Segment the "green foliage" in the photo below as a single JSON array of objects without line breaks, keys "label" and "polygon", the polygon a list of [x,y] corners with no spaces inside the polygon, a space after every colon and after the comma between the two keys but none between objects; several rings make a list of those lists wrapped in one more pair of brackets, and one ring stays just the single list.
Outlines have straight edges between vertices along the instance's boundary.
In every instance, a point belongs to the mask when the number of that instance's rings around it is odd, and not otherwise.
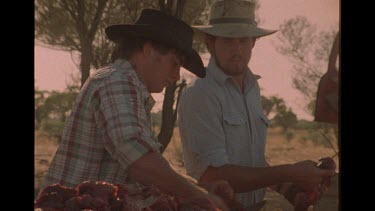
[{"label": "green foliage", "polygon": [[297,122],[297,117],[293,112],[291,108],[287,108],[287,107],[284,100],[283,99],[276,96],[272,96],[268,97],[264,96],[261,96],[261,100],[264,113],[269,119],[271,114],[273,114],[273,120],[271,124],[272,127],[276,126],[280,126],[283,128],[284,132],[286,132],[288,128],[293,128],[294,126]]},{"label": "green foliage", "polygon": [[306,110],[313,114],[313,102],[315,101],[318,84],[321,77],[327,70],[329,55],[335,36],[338,30],[336,28],[325,31],[317,31],[316,27],[309,22],[306,17],[301,16],[297,16],[286,21],[280,25],[280,31],[277,35],[280,43],[276,48],[278,52],[287,57],[293,64],[293,75],[292,77],[293,85],[304,97],[306,101]]},{"label": "green foliage", "polygon": [[41,124],[41,127],[42,131],[46,133],[47,135],[55,138],[60,142],[62,137],[62,133],[64,128],[65,122],[55,119],[44,119]]},{"label": "green foliage", "polygon": [[336,126],[332,124],[319,122],[303,120],[298,120],[294,127],[294,128],[298,130],[302,130],[307,131],[307,134],[300,137],[300,141],[304,141],[311,140],[314,144],[318,145],[322,145],[331,148],[336,149],[339,147],[337,146],[338,134],[337,128]]},{"label": "green foliage", "polygon": [[275,123],[275,125],[280,126],[282,127],[284,131],[287,131],[288,128],[293,128],[294,126],[297,122],[297,118],[296,116],[290,108],[288,109],[287,110],[284,106],[283,108],[279,109],[273,120]]},{"label": "green foliage", "polygon": [[264,112],[267,117],[272,110],[274,106],[271,100],[268,98],[264,96],[261,96],[261,101],[263,109]]},{"label": "green foliage", "polygon": [[285,136],[288,142],[289,142],[294,138],[294,134],[293,131],[288,129],[285,133]]},{"label": "green foliage", "polygon": [[298,120],[296,124],[294,126],[295,129],[304,130],[313,130],[318,128],[319,127],[319,123],[314,121],[302,120]]},{"label": "green foliage", "polygon": [[[53,46],[56,48],[68,51],[79,50],[79,42],[78,33],[75,29],[76,25],[73,19],[65,8],[64,1],[57,1],[39,0],[35,2],[35,38],[46,44]],[[66,7],[70,7],[67,4]]]},{"label": "green foliage", "polygon": [[[84,46],[90,45],[91,56],[89,61],[94,68],[99,68],[109,63],[112,51],[113,45],[106,37],[104,31],[105,27],[112,24],[131,23],[135,21],[143,8],[149,8],[160,9],[160,1],[156,0],[128,0],[124,1],[116,0],[84,0],[80,1],[68,0],[57,0],[53,1],[45,0],[39,0],[35,2],[35,38],[42,43],[50,47],[71,52],[77,52],[81,54]],[[184,5],[184,10],[182,19],[189,24],[201,23],[208,19],[208,9],[213,0],[188,0]],[[201,49],[198,44],[198,49]]]},{"label": "green foliage", "polygon": [[75,99],[77,95],[77,93],[64,92],[60,93],[55,91],[51,93],[49,97],[47,97],[43,105],[39,106],[36,110],[36,113],[41,113],[41,115],[37,114],[38,118],[40,116],[42,117],[37,120],[46,119],[44,118],[56,119],[60,121],[65,122],[67,116],[73,105]]},{"label": "green foliage", "polygon": [[264,113],[268,118],[270,115],[270,114],[278,112],[279,110],[286,109],[285,103],[283,99],[276,96],[272,96],[268,97],[264,96],[261,96],[261,101]]},{"label": "green foliage", "polygon": [[62,134],[62,130],[66,120],[73,106],[75,100],[78,94],[79,88],[77,85],[71,85],[63,92],[56,92],[58,91],[49,92],[37,90],[35,92],[35,101],[39,103],[35,103],[35,123],[36,129],[40,129],[48,135],[51,136],[56,137],[60,139]]},{"label": "green foliage", "polygon": [[338,138],[338,133],[337,128],[335,125],[327,123],[316,122],[312,121],[301,120],[296,124],[296,128],[301,129],[307,130],[307,134],[301,137],[300,138],[301,141],[311,140],[314,144],[319,145],[323,145],[323,146],[337,150],[338,148],[337,142]]}]

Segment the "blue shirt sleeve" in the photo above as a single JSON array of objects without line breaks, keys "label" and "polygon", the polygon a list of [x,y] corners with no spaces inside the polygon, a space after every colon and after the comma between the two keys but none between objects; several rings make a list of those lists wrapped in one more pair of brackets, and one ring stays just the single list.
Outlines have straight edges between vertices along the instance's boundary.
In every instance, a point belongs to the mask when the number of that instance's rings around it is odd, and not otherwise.
[{"label": "blue shirt sleeve", "polygon": [[222,113],[219,101],[214,96],[210,96],[205,92],[195,87],[192,89],[187,89],[181,97],[180,105],[178,111],[179,120],[178,121],[184,156],[184,161],[188,174],[196,179],[200,178],[208,166],[218,167],[229,163],[225,140],[225,135],[221,119]]}]

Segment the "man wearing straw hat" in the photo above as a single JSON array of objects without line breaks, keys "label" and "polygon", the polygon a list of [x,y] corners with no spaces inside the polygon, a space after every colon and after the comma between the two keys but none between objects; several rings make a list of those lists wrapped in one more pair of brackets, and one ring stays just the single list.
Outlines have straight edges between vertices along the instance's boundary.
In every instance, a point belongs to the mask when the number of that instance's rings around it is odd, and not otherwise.
[{"label": "man wearing straw hat", "polygon": [[195,26],[198,37],[204,38],[208,49],[211,55],[206,71],[206,77],[202,79],[197,79],[182,95],[179,108],[179,126],[182,143],[185,166],[188,174],[201,182],[210,182],[218,180],[227,180],[236,193],[236,199],[248,210],[256,210],[263,202],[266,187],[288,182],[292,182],[307,190],[317,186],[323,177],[333,175],[334,171],[318,169],[313,161],[303,161],[292,164],[274,166],[270,167],[266,161],[265,155],[266,132],[269,121],[263,113],[260,97],[260,89],[257,81],[260,77],[252,73],[248,66],[256,39],[273,34],[277,31],[259,28],[255,20],[254,10],[255,4],[249,1],[231,0],[221,0],[212,4],[208,26]]}]

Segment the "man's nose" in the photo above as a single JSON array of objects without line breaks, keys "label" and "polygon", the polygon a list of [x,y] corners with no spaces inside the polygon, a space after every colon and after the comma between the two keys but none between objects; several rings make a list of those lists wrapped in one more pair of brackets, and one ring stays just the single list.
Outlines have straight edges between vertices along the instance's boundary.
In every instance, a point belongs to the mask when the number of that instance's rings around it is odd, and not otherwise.
[{"label": "man's nose", "polygon": [[232,44],[232,46],[235,52],[237,52],[242,53],[243,49],[243,45],[241,44],[239,40],[234,40]]}]

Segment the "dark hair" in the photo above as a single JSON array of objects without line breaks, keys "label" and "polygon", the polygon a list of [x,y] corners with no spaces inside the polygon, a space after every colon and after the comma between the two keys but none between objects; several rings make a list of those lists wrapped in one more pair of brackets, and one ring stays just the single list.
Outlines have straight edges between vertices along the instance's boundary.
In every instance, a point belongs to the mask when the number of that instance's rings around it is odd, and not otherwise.
[{"label": "dark hair", "polygon": [[114,49],[111,55],[111,62],[114,62],[117,58],[129,59],[131,58],[133,54],[142,49],[143,45],[147,42],[150,42],[153,47],[160,53],[164,55],[171,51],[175,51],[180,55],[182,55],[182,52],[174,48],[153,40],[147,39],[141,37],[131,36],[127,36],[129,37],[125,37],[117,43],[116,44]]}]

